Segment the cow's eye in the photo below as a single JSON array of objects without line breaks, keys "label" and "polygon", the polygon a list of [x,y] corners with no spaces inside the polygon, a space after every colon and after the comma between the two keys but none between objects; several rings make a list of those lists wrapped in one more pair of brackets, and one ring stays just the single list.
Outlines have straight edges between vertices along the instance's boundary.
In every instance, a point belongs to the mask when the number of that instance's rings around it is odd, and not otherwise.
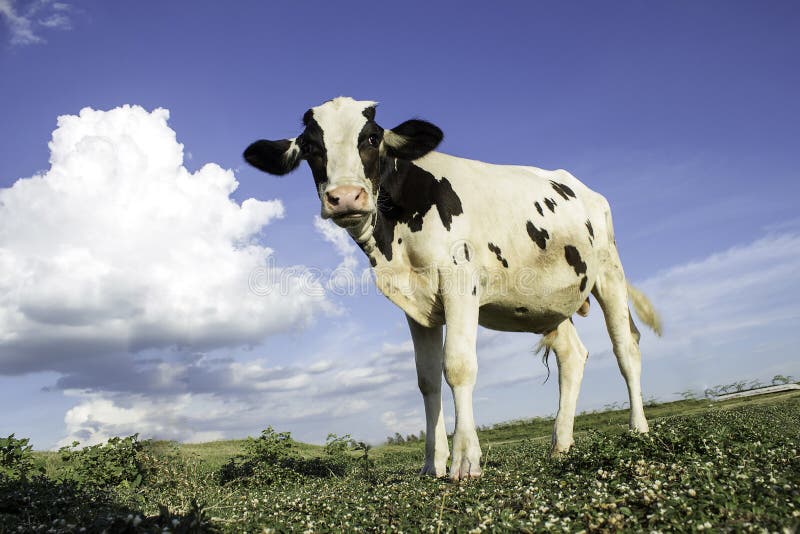
[{"label": "cow's eye", "polygon": [[373,134],[368,137],[368,144],[373,147],[377,147],[379,145],[380,141],[379,137],[375,134]]}]

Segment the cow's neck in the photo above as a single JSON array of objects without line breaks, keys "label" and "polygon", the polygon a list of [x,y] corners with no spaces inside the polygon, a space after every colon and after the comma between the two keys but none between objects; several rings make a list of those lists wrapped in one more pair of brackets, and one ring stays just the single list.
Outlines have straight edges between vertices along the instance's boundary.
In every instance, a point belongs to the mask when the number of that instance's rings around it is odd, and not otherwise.
[{"label": "cow's neck", "polygon": [[368,218],[358,226],[347,228],[349,234],[369,259],[370,263],[373,268],[383,265],[388,264],[389,260],[382,254],[378,247],[376,235],[387,221],[384,215],[377,210],[372,217]]},{"label": "cow's neck", "polygon": [[443,323],[443,314],[436,295],[437,283],[430,270],[426,269],[419,271],[412,268],[405,255],[392,246],[400,240],[399,230],[409,210],[396,203],[393,199],[403,198],[400,193],[405,185],[404,182],[413,167],[407,162],[390,160],[389,171],[382,175],[381,183],[386,185],[379,191],[377,203],[379,208],[374,215],[355,227],[347,228],[348,232],[368,257],[375,274],[375,282],[379,291],[417,322],[425,326],[431,326]]},{"label": "cow's neck", "polygon": [[[394,223],[403,208],[392,202],[393,190],[400,189],[410,166],[409,163],[393,158],[387,158],[382,161],[380,183],[385,185],[379,187],[376,203],[378,208],[375,213],[360,224],[346,230],[368,257],[373,268],[391,263],[391,251],[387,258],[386,244],[382,243],[383,247],[379,246],[379,236],[386,234],[385,230]],[[387,243],[390,248],[391,243]]]}]

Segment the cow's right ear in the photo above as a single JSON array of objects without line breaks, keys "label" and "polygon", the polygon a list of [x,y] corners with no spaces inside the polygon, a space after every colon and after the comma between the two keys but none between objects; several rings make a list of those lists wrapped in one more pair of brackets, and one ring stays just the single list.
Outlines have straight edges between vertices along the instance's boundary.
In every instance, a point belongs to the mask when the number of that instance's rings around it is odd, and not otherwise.
[{"label": "cow's right ear", "polygon": [[251,165],[267,173],[275,175],[283,175],[295,170],[301,161],[300,154],[300,149],[294,139],[287,139],[278,141],[260,140],[255,142],[248,146],[243,155],[245,160]]}]

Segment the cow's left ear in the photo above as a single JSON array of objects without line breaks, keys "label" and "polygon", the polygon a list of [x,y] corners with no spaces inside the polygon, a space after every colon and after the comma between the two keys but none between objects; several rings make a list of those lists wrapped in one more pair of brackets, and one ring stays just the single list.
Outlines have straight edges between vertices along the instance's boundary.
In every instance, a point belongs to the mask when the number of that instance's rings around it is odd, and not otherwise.
[{"label": "cow's left ear", "polygon": [[443,133],[441,129],[429,122],[420,120],[409,120],[390,130],[385,130],[383,140],[388,154],[392,157],[407,160],[415,160],[435,149],[443,139]]},{"label": "cow's left ear", "polygon": [[278,141],[260,140],[253,143],[245,150],[243,155],[245,160],[251,165],[265,172],[275,175],[283,175],[288,173],[297,168],[301,160],[300,155],[300,150],[294,139],[287,139]]}]

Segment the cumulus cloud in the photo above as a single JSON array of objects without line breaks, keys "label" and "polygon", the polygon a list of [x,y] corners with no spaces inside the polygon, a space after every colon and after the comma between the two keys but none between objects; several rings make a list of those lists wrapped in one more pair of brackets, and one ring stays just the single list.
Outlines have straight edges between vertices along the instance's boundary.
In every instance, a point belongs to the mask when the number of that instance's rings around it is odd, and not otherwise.
[{"label": "cumulus cloud", "polygon": [[197,441],[241,437],[255,434],[268,425],[295,429],[305,424],[316,430],[311,436],[330,430],[333,421],[366,411],[371,405],[347,386],[334,379],[332,366],[315,363],[305,367],[271,367],[262,361],[244,363],[224,362],[186,362],[168,365],[155,364],[146,379],[140,382],[143,390],[122,391],[67,389],[65,394],[78,399],[78,403],[66,412],[64,419],[66,435],[56,446],[78,441],[84,446],[102,442],[113,436],[121,436],[139,433],[142,437],[188,441]]},{"label": "cumulus cloud", "polygon": [[[144,436],[158,436],[162,438],[184,441],[208,441],[223,438],[223,433],[218,430],[192,430],[191,427],[199,427],[214,412],[198,417],[201,412],[196,412],[197,402],[193,403],[190,395],[170,397],[169,402],[160,402],[156,399],[139,396],[131,397],[120,403],[100,395],[84,395],[84,400],[66,412],[65,419],[67,435],[57,443],[56,447],[61,447],[77,441],[83,446],[101,443],[115,436],[124,436],[138,433]],[[76,392],[68,392],[72,395],[81,396]]]},{"label": "cumulus cloud", "polygon": [[350,237],[346,230],[336,225],[329,220],[322,219],[318,214],[314,219],[314,227],[324,240],[332,244],[336,250],[343,258],[343,263],[355,265],[356,261],[355,257],[356,249],[356,245]]},{"label": "cumulus cloud", "polygon": [[[359,347],[365,354],[360,359],[355,353],[330,360],[313,358],[303,363],[288,365],[271,364],[266,358],[243,360],[222,356],[224,349],[209,353],[188,353],[167,355],[160,351],[148,351],[138,357],[123,355],[115,359],[105,358],[81,367],[80,372],[65,374],[55,386],[79,401],[65,416],[65,436],[58,445],[79,441],[83,445],[98,443],[116,435],[127,435],[138,432],[141,436],[186,441],[231,438],[253,435],[268,425],[299,432],[308,439],[322,441],[328,431],[351,432],[361,439],[383,439],[385,432],[378,423],[388,405],[410,404],[408,411],[420,409],[408,400],[419,401],[409,340],[398,344],[385,343],[376,348]],[[415,432],[420,429],[417,413],[407,425]],[[373,420],[375,425],[359,428],[367,420]],[[345,424],[354,416],[359,416],[355,424]]]},{"label": "cumulus cloud", "polygon": [[357,250],[355,243],[345,229],[337,226],[329,220],[322,219],[319,215],[316,215],[313,222],[315,231],[327,242],[333,245],[337,253],[341,257],[341,261],[330,274],[327,285],[334,293],[340,295],[349,294],[366,289],[363,284],[367,281],[371,284],[371,279],[368,272],[357,272],[358,262],[356,254]]},{"label": "cumulus cloud", "polygon": [[29,3],[24,7],[13,0],[0,0],[0,19],[5,21],[10,31],[10,44],[15,45],[28,45],[46,42],[40,33],[39,29],[59,29],[66,30],[71,29],[71,20],[68,14],[70,10],[70,5],[62,2],[54,2],[50,0],[39,0]]},{"label": "cumulus cloud", "polygon": [[272,250],[262,244],[265,226],[284,215],[282,202],[247,199],[239,205],[229,197],[238,184],[233,173],[211,162],[192,174],[183,165],[183,148],[167,123],[169,112],[161,108],[150,112],[136,106],[125,106],[108,111],[82,110],[78,116],[60,116],[50,144],[50,170],[0,190],[0,337],[0,374],[50,370],[74,373],[76,368],[132,353],[168,347],[199,350],[254,344],[273,333],[301,327],[326,305],[322,291],[307,291],[307,281],[280,275],[278,268],[271,268],[269,279],[284,282],[274,291],[252,291],[253,272],[263,273]]}]

